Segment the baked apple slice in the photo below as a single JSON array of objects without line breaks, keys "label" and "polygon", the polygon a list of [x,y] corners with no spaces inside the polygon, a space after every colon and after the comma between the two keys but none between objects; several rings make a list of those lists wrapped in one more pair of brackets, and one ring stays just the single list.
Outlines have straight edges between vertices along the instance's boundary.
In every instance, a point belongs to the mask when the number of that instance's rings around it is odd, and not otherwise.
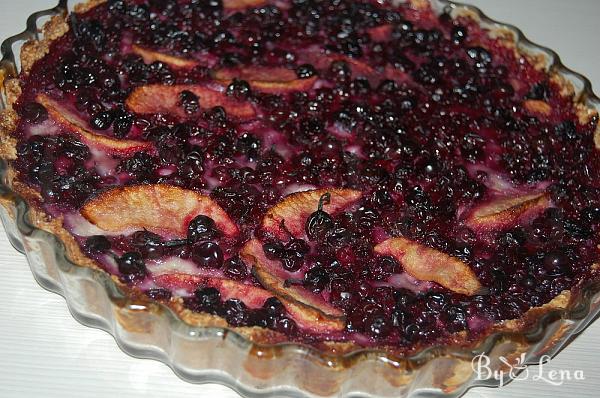
[{"label": "baked apple slice", "polygon": [[260,308],[268,298],[273,297],[273,294],[262,288],[223,278],[205,275],[194,275],[183,273],[174,272],[155,275],[151,277],[158,286],[172,290],[182,290],[192,294],[199,286],[213,287],[220,291],[222,300],[224,301],[233,298],[239,299],[250,308]]},{"label": "baked apple slice", "polygon": [[482,286],[469,266],[455,257],[449,255],[411,240],[401,237],[386,240],[375,247],[375,252],[381,255],[392,256],[400,262],[408,274],[420,280],[427,281],[433,281],[457,293],[468,295],[474,295],[482,292]]},{"label": "baked apple slice", "polygon": [[80,212],[89,221],[103,230],[118,233],[145,229],[156,233],[171,235],[177,237],[186,237],[189,222],[200,214],[211,218],[215,223],[218,230],[226,236],[235,236],[238,232],[238,228],[223,209],[209,197],[194,191],[163,184],[150,184],[148,185],[135,185],[115,188],[102,193],[89,201],[83,206]]},{"label": "baked apple slice", "polygon": [[250,103],[242,102],[227,96],[221,91],[201,85],[171,85],[173,86],[155,84],[136,87],[126,100],[126,105],[131,111],[142,114],[150,114],[159,113],[170,114],[182,117],[187,116],[181,104],[181,93],[187,91],[193,93],[198,99],[200,108],[207,109],[218,106],[223,107],[229,115],[241,119],[249,119],[255,116],[255,111]]},{"label": "baked apple slice", "polygon": [[390,37],[394,27],[390,24],[385,24],[381,25],[368,29],[367,31],[372,40],[378,42],[389,41]]},{"label": "baked apple slice", "polygon": [[330,68],[331,64],[337,61],[342,61],[346,63],[352,71],[352,75],[356,77],[359,76],[370,77],[378,74],[376,70],[367,63],[351,57],[341,54],[334,53],[326,54],[320,52],[310,51],[300,55],[304,62],[312,64],[316,69],[326,69]]},{"label": "baked apple slice", "polygon": [[271,93],[277,93],[293,91],[304,91],[310,89],[313,85],[317,78],[316,76],[304,79],[298,78],[295,71],[290,69],[279,67],[269,67],[248,66],[244,67],[229,68],[217,70],[213,75],[214,79],[227,86],[233,79],[239,79],[247,81],[253,89],[264,92]]},{"label": "baked apple slice", "polygon": [[267,0],[223,0],[223,8],[227,10],[233,10],[238,11],[243,10],[249,8],[260,7],[267,4]]},{"label": "baked apple slice", "polygon": [[245,262],[253,267],[253,272],[256,277],[263,286],[279,298],[288,302],[294,303],[302,312],[304,319],[310,320],[310,324],[314,325],[313,328],[321,327],[330,330],[342,330],[345,326],[344,313],[339,309],[326,302],[323,297],[308,290],[300,286],[293,285],[289,286],[285,282],[290,278],[290,274],[284,270],[278,262],[270,260],[264,254],[261,243],[257,239],[252,239],[246,243],[240,252],[240,256]]},{"label": "baked apple slice", "polygon": [[188,59],[167,54],[146,48],[133,44],[131,51],[135,54],[140,55],[143,59],[145,63],[150,64],[157,61],[161,62],[170,66],[177,69],[191,69],[200,64],[198,61],[192,59]]},{"label": "baked apple slice", "polygon": [[117,154],[124,154],[133,153],[141,151],[151,151],[154,147],[152,143],[143,141],[113,138],[95,133],[86,128],[80,118],[62,104],[48,96],[44,94],[37,94],[36,101],[45,107],[49,115],[56,123],[75,134],[88,146],[106,150],[108,153]]},{"label": "baked apple slice", "polygon": [[550,115],[552,112],[552,108],[547,102],[540,100],[527,100],[523,102],[524,108],[529,112],[533,114],[541,115],[546,116]]},{"label": "baked apple slice", "polygon": [[264,230],[271,233],[281,240],[287,240],[290,234],[295,237],[299,238],[305,236],[305,227],[306,221],[310,215],[318,209],[322,195],[329,194],[329,200],[323,204],[322,210],[330,214],[334,214],[350,206],[358,201],[361,196],[361,192],[356,190],[348,189],[337,189],[321,189],[298,192],[289,195],[280,202],[268,210],[262,221],[262,226]]},{"label": "baked apple slice", "polygon": [[478,232],[485,232],[505,229],[514,226],[520,221],[528,217],[532,217],[542,212],[551,205],[548,194],[542,193],[536,193],[519,196],[503,197],[491,201],[475,208],[469,215],[466,220],[466,225]]},{"label": "baked apple slice", "polygon": [[[153,276],[154,282],[159,286],[172,290],[183,290],[191,293],[195,291],[199,286],[212,287],[220,291],[222,301],[235,298],[241,300],[248,308],[255,309],[261,308],[267,299],[274,297],[273,293],[262,288],[227,279],[179,273],[173,273]],[[316,318],[301,305],[284,298],[278,297],[281,302],[284,306],[289,317],[294,320],[300,328],[317,332],[324,332],[335,330],[329,322],[321,322],[320,319]]]}]

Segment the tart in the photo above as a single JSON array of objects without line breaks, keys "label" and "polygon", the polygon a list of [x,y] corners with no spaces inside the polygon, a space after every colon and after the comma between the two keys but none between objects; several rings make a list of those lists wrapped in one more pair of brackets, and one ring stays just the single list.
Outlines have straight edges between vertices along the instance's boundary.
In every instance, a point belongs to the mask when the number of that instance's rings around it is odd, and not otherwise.
[{"label": "tart", "polygon": [[45,40],[28,42],[21,51],[23,72],[9,83],[9,109],[1,113],[1,154],[8,162],[10,187],[28,202],[38,226],[60,236],[72,261],[108,273],[127,295],[164,303],[190,325],[227,327],[257,343],[297,342],[334,354],[375,347],[401,357],[432,346],[473,346],[496,331],[524,331],[550,310],[565,308],[574,292],[598,278],[600,210],[598,114],[575,103],[568,83],[540,67],[537,58],[521,54],[500,37],[492,37],[471,19],[436,15],[427,2],[415,1],[399,6],[373,1],[118,1],[89,1],[67,17],[54,17],[45,28]]}]

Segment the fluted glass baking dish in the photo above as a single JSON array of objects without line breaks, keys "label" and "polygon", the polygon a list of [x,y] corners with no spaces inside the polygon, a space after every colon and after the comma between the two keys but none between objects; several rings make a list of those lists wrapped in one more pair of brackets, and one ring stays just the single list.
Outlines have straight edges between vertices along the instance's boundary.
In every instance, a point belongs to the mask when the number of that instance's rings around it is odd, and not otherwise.
[{"label": "fluted glass baking dish", "polygon": [[[553,356],[576,334],[582,331],[598,313],[600,296],[599,283],[591,283],[580,290],[566,311],[549,312],[525,334],[492,334],[479,346],[469,349],[460,349],[449,346],[429,348],[410,357],[394,358],[381,351],[363,350],[340,356],[326,355],[313,348],[296,344],[258,345],[227,329],[193,327],[184,323],[167,308],[157,303],[129,298],[120,291],[108,274],[72,263],[65,255],[64,247],[57,237],[36,227],[30,218],[27,204],[9,188],[4,163],[0,169],[2,180],[0,187],[0,214],[10,240],[17,250],[26,254],[34,276],[42,286],[64,296],[73,315],[82,323],[105,330],[113,335],[122,349],[131,355],[159,360],[167,364],[182,378],[191,382],[213,382],[225,384],[247,397],[270,396],[312,397],[323,396],[368,396],[391,397],[408,396],[449,397],[460,396],[469,388],[476,386],[496,386],[508,382],[510,378],[478,380],[472,366],[472,359],[482,353],[491,357],[490,369],[497,370],[508,367],[507,363],[524,360],[524,364],[536,364],[544,355]],[[519,51],[542,59],[546,68],[562,76],[573,88],[575,100],[590,109],[599,110],[600,101],[593,93],[587,79],[563,66],[554,52],[531,43],[514,27],[492,21],[475,8],[441,0],[431,0],[436,12],[446,12],[453,17],[468,17],[476,20],[493,34],[515,43]],[[39,29],[48,16],[68,12],[67,2],[62,0],[56,8],[36,13],[28,18],[26,31],[3,42],[0,81],[19,73],[19,46],[26,40],[37,38]],[[6,106],[3,96],[1,106]]]}]

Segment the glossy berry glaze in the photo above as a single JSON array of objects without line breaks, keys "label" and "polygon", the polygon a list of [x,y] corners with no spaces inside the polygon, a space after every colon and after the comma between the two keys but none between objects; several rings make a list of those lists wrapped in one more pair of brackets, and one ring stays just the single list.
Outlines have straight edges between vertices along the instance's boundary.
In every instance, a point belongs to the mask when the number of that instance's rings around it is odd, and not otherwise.
[{"label": "glossy berry glaze", "polygon": [[[561,87],[527,61],[488,37],[475,23],[404,6],[398,8],[366,1],[282,1],[245,7],[238,1],[151,1],[112,1],[69,19],[70,30],[24,78],[23,93],[16,107],[21,118],[17,131],[19,158],[13,163],[21,179],[40,190],[43,208],[51,215],[64,217],[64,225],[76,238],[84,252],[121,280],[160,301],[179,300],[189,311],[222,315],[232,326],[261,326],[284,332],[290,340],[314,343],[330,340],[401,347],[442,343],[461,330],[473,340],[499,321],[516,318],[593,276],[600,240],[600,157],[592,141],[598,118],[581,124],[570,99],[560,94]],[[162,204],[177,203],[190,190],[228,216],[163,211]],[[161,183],[185,189],[174,193],[158,190],[131,204],[133,195],[114,187]],[[146,207],[158,209],[143,221],[130,221],[130,214]],[[121,219],[127,228],[103,227],[103,217]],[[183,216],[184,225],[161,229],[161,225]],[[321,188],[311,197],[293,193]],[[102,192],[118,192],[99,200]]]}]

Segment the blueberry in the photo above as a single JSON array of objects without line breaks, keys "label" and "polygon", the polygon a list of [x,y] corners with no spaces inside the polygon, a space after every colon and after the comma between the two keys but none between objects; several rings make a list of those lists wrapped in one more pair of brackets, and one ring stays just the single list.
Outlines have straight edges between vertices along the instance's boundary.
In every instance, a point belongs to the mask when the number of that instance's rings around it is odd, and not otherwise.
[{"label": "blueberry", "polygon": [[302,266],[304,262],[303,256],[298,255],[298,252],[286,250],[282,259],[281,258],[282,265],[284,269],[290,272],[294,272],[299,270]]},{"label": "blueberry", "polygon": [[323,211],[323,205],[330,202],[330,193],[326,193],[321,196],[318,206],[318,209],[309,216],[305,224],[305,231],[309,240],[316,240],[323,237],[327,232],[333,228],[334,224],[332,217],[327,212]]},{"label": "blueberry", "polygon": [[140,5],[132,5],[128,7],[127,6],[126,12],[127,16],[135,20],[143,22],[144,21],[150,18],[150,12],[148,6],[144,4]]},{"label": "blueberry", "polygon": [[426,304],[429,309],[435,312],[441,312],[447,304],[447,297],[442,293],[432,292],[426,295],[427,300]]},{"label": "blueberry", "polygon": [[141,280],[146,276],[147,272],[145,264],[140,253],[134,252],[127,252],[117,259],[118,268],[120,273],[124,276],[126,280],[130,281]]},{"label": "blueberry", "polygon": [[595,224],[600,223],[600,207],[595,207],[591,206],[583,209],[581,216],[582,221],[585,223],[594,225]]},{"label": "blueberry", "polygon": [[148,231],[144,230],[133,233],[131,237],[132,243],[143,257],[150,259],[155,259],[163,256],[164,252],[163,243],[162,238],[158,235]]},{"label": "blueberry", "polygon": [[568,257],[560,250],[552,250],[544,255],[543,260],[543,265],[546,271],[549,276],[558,276],[565,275],[568,271],[568,267],[570,262]]},{"label": "blueberry", "polygon": [[296,68],[296,74],[298,78],[303,79],[311,78],[317,74],[316,69],[310,64],[302,64]]},{"label": "blueberry", "polygon": [[197,95],[192,92],[188,90],[182,90],[179,95],[179,103],[182,108],[187,115],[191,115],[199,111],[200,107],[199,99]]},{"label": "blueberry", "polygon": [[362,206],[355,212],[357,227],[365,229],[369,229],[373,227],[379,218],[379,213],[375,210],[369,207]]},{"label": "blueberry", "polygon": [[236,146],[237,150],[246,155],[250,159],[257,159],[260,154],[261,144],[261,140],[253,134],[248,133],[244,133],[238,138]]},{"label": "blueberry", "polygon": [[219,291],[215,288],[211,287],[199,287],[195,292],[195,297],[199,304],[202,309],[207,310],[213,310],[219,304],[221,300],[221,296]]},{"label": "blueberry", "polygon": [[313,292],[318,293],[325,289],[329,282],[330,278],[328,274],[324,268],[320,266],[314,266],[305,273],[304,278],[304,286]]},{"label": "blueberry", "polygon": [[539,83],[535,83],[525,97],[528,99],[537,100],[541,100],[545,101],[548,100],[550,94],[550,90],[546,82],[541,82]]},{"label": "blueberry", "polygon": [[118,167],[119,171],[124,171],[132,174],[136,176],[141,180],[144,180],[151,176],[154,171],[156,167],[156,159],[150,155],[145,152],[136,152],[132,157],[122,160]]},{"label": "blueberry", "polygon": [[326,239],[328,244],[335,247],[342,247],[347,245],[351,242],[352,238],[352,233],[349,229],[344,227],[339,226],[335,227],[328,232]]},{"label": "blueberry", "polygon": [[87,238],[84,245],[87,252],[91,254],[99,254],[106,253],[111,248],[111,244],[109,240],[105,236],[101,235],[95,235]]},{"label": "blueberry", "polygon": [[245,304],[241,300],[237,299],[229,299],[223,303],[223,310],[224,316],[227,322],[232,326],[245,326],[248,322],[248,310]]},{"label": "blueberry", "polygon": [[126,112],[119,112],[116,116],[113,123],[113,132],[114,136],[118,138],[122,138],[129,134],[133,124],[133,116]]},{"label": "blueberry", "polygon": [[351,93],[354,95],[368,95],[371,91],[371,86],[369,80],[365,78],[361,77],[360,77],[353,80],[350,86]]},{"label": "blueberry", "polygon": [[45,107],[37,102],[31,102],[24,105],[21,109],[21,115],[27,122],[34,123],[38,123],[43,121],[48,118],[48,113]]},{"label": "blueberry", "polygon": [[109,111],[102,111],[97,113],[92,117],[90,121],[90,125],[94,128],[100,130],[105,130],[110,127],[114,120],[114,116],[113,112]]},{"label": "blueberry", "polygon": [[409,341],[413,341],[419,336],[420,332],[420,326],[415,323],[411,323],[404,327],[404,335],[405,339]]},{"label": "blueberry", "polygon": [[576,138],[578,134],[576,125],[572,120],[567,120],[562,122],[555,126],[554,131],[556,135],[560,138],[567,140],[572,140]]},{"label": "blueberry", "polygon": [[119,14],[124,15],[126,11],[126,4],[124,0],[109,0],[108,3],[109,12],[119,15]]},{"label": "blueberry", "polygon": [[465,41],[468,35],[468,32],[466,28],[462,26],[454,26],[452,30],[451,35],[452,41],[456,44],[460,44]]},{"label": "blueberry", "polygon": [[454,332],[465,329],[467,325],[467,316],[466,312],[462,307],[458,306],[449,306],[445,311],[445,315],[446,319],[449,324],[448,326],[451,332]]},{"label": "blueberry", "polygon": [[302,257],[310,251],[310,248],[306,242],[302,239],[293,238],[287,243],[285,247],[287,251],[295,252],[298,256],[302,256]]},{"label": "blueberry", "polygon": [[269,242],[262,245],[262,247],[266,257],[271,260],[278,260],[282,258],[284,254],[285,250],[284,245],[280,242]]},{"label": "blueberry", "polygon": [[223,253],[219,245],[210,241],[206,241],[208,242],[203,242],[196,245],[192,248],[192,260],[202,267],[212,268],[219,269],[223,264]]},{"label": "blueberry", "polygon": [[404,325],[409,317],[408,313],[407,312],[400,309],[394,309],[394,310],[391,315],[391,322],[393,327],[400,327]]},{"label": "blueberry", "polygon": [[374,337],[379,338],[383,338],[387,336],[391,331],[391,324],[389,319],[383,314],[379,313],[375,313],[369,317],[369,318],[366,322],[366,327],[368,332]]},{"label": "blueberry", "polygon": [[269,297],[264,303],[262,307],[263,307],[270,316],[274,316],[276,317],[284,314],[285,312],[285,308],[284,306],[278,298],[274,297]]},{"label": "blueberry", "polygon": [[347,62],[339,60],[332,62],[329,69],[330,73],[335,80],[340,81],[344,81],[350,79],[352,72]]},{"label": "blueberry", "polygon": [[236,257],[232,257],[225,261],[224,266],[224,274],[228,277],[234,280],[241,280],[245,279],[248,275],[248,268],[246,264],[241,260],[239,256],[234,256]]},{"label": "blueberry", "polygon": [[467,54],[471,59],[475,61],[478,68],[483,68],[487,66],[492,63],[492,56],[489,51],[481,47],[472,47],[467,49]]},{"label": "blueberry", "polygon": [[232,82],[228,86],[225,93],[229,96],[233,96],[237,98],[247,98],[251,92],[251,88],[248,82],[244,80],[234,78]]},{"label": "blueberry", "polygon": [[190,222],[188,226],[187,236],[188,242],[193,243],[202,240],[206,240],[216,238],[219,234],[216,225],[213,219],[207,216],[203,215],[198,215]]}]

